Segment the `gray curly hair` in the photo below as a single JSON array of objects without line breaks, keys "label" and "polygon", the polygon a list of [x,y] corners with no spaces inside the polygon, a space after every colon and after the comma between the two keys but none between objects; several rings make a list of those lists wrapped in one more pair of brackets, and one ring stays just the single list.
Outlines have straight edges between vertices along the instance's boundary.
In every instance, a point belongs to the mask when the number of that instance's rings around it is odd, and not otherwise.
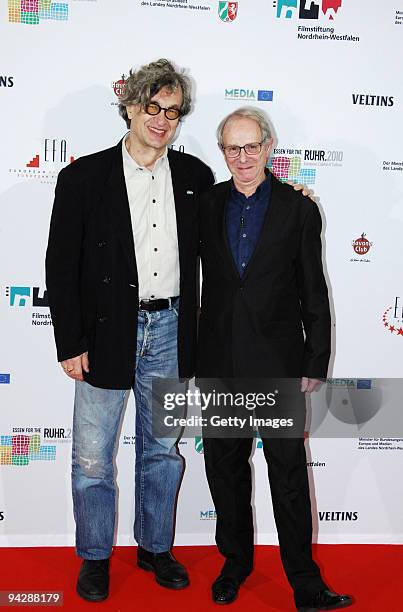
[{"label": "gray curly hair", "polygon": [[159,92],[164,87],[173,92],[179,87],[181,88],[183,99],[180,111],[183,117],[191,111],[191,81],[183,69],[177,69],[171,62],[162,58],[141,67],[136,71],[130,70],[129,76],[125,84],[123,94],[119,101],[119,113],[125,121],[128,128],[130,128],[130,122],[126,108],[127,106],[141,104],[143,107],[150,103],[151,98]]}]

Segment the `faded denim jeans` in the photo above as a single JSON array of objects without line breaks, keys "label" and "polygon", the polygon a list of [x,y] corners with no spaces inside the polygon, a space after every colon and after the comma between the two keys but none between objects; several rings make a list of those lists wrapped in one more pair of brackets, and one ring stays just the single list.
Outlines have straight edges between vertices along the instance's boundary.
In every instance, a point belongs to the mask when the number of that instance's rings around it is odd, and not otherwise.
[{"label": "faded denim jeans", "polygon": [[[152,434],[151,383],[153,377],[178,378],[177,353],[177,327],[178,321],[177,302],[172,308],[154,312],[139,311],[136,364],[136,381],[133,388],[136,404],[135,516],[134,536],[138,544],[150,552],[157,553],[169,550],[173,541],[176,500],[184,466],[183,460],[177,451],[176,439],[155,439]],[[74,514],[76,525],[76,546],[78,555],[85,559],[95,560],[107,558],[111,555],[115,528],[115,482],[113,462],[119,428],[127,390],[107,390],[94,387],[85,382],[76,381],[73,429],[72,479]]]}]

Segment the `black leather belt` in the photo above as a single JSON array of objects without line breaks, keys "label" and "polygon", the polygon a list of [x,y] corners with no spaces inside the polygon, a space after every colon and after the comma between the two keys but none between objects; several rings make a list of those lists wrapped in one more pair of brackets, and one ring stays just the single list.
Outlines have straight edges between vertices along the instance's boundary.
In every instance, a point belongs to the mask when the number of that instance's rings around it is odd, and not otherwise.
[{"label": "black leather belt", "polygon": [[161,299],[149,300],[141,300],[139,304],[139,309],[144,310],[150,312],[171,308],[173,303],[179,298],[177,296],[172,298]]}]

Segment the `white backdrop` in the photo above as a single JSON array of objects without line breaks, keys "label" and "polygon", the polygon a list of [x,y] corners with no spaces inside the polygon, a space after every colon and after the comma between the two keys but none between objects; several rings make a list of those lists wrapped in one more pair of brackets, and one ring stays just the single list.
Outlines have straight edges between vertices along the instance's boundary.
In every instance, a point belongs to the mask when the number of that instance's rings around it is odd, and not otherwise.
[{"label": "white backdrop", "polygon": [[[66,379],[56,361],[51,322],[44,292],[44,255],[57,172],[73,158],[116,144],[126,130],[117,110],[118,81],[133,67],[164,56],[189,69],[197,85],[194,114],[186,118],[174,146],[203,158],[214,170],[219,181],[229,176],[215,142],[215,127],[225,114],[247,102],[267,110],[275,127],[277,142],[273,160],[273,171],[311,185],[317,194],[324,222],[324,253],[334,316],[334,346],[330,386],[346,389],[346,403],[352,392],[364,394],[364,403],[375,390],[375,382],[357,383],[356,378],[402,377],[403,320],[402,241],[403,203],[402,99],[403,89],[399,61],[403,53],[403,0],[276,0],[241,0],[235,4],[212,0],[113,0],[72,0],[62,3],[11,0],[0,5],[0,508],[0,545],[66,545],[75,542],[70,489],[70,465],[73,383]],[[308,447],[316,539],[320,542],[403,542],[401,510],[403,487],[402,480],[403,432],[395,431],[395,439],[309,439]],[[215,524],[213,505],[205,482],[201,441],[188,438],[180,446],[187,464],[178,506],[176,544],[212,544]],[[123,423],[117,458],[119,494],[118,543],[132,544],[134,437],[134,404],[130,398]],[[263,454],[258,441],[254,457],[257,540],[262,543],[277,542]],[[314,397],[314,405],[325,401],[324,394]],[[397,394],[387,401],[399,405]]]}]

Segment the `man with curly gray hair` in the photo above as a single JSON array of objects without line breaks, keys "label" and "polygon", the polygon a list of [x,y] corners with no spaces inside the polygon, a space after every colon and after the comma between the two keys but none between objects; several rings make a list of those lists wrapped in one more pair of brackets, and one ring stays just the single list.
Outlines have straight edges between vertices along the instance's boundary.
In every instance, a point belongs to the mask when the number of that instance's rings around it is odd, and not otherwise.
[{"label": "man with curly gray hair", "polygon": [[135,517],[133,534],[138,543],[137,563],[140,568],[153,571],[159,585],[179,590],[190,584],[186,570],[172,555],[176,499],[183,471],[183,460],[178,451],[176,439],[160,439],[153,435],[151,408],[153,378],[191,378],[194,372],[196,337],[196,267],[198,243],[197,211],[199,195],[215,182],[211,170],[196,157],[168,149],[180,121],[191,109],[191,80],[166,59],[160,59],[130,73],[118,108],[130,132],[116,146],[79,159],[60,172],[56,188],[46,261],[48,295],[54,327],[58,358],[66,375],[75,381],[72,479],[77,553],[83,560],[77,584],[77,593],[88,601],[102,601],[109,594],[109,565],[115,530],[115,479],[113,461],[127,390],[133,388],[136,404]]}]

